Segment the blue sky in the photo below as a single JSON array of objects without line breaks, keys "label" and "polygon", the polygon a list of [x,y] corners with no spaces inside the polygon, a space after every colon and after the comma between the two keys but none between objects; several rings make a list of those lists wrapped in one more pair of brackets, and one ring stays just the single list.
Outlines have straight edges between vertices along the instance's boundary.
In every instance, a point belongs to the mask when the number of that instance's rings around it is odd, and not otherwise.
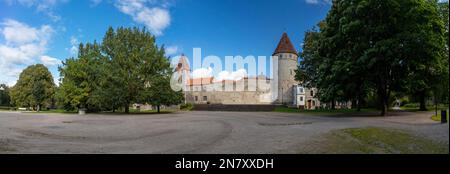
[{"label": "blue sky", "polygon": [[240,55],[271,56],[283,32],[287,32],[296,48],[299,49],[305,32],[325,17],[330,7],[330,0],[185,0],[52,0],[0,0],[0,83],[14,84],[21,70],[30,64],[41,63],[47,65],[56,79],[59,75],[57,68],[60,61],[76,55],[77,45],[81,42],[101,41],[106,30],[110,26],[133,26],[146,27],[157,37],[157,45],[165,45],[169,56],[173,56],[184,53],[191,58],[193,47],[202,48],[202,56],[215,55],[220,57]]}]

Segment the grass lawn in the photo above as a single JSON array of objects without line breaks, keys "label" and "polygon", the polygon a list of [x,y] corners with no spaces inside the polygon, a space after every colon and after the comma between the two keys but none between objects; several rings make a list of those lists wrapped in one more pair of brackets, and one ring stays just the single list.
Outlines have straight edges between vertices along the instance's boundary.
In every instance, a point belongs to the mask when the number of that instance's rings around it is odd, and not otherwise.
[{"label": "grass lawn", "polygon": [[443,154],[449,154],[449,148],[448,144],[440,143],[421,137],[416,136],[404,131],[390,128],[368,127],[366,128],[351,128],[338,130],[333,132],[328,136],[323,148],[325,153],[355,153],[396,154],[436,154],[434,153]]},{"label": "grass lawn", "polygon": [[[145,110],[137,111],[139,110],[130,109],[130,113],[128,114],[162,114],[176,112],[173,110],[161,110],[160,113],[157,113],[157,110]],[[76,114],[79,112],[77,111],[68,111],[61,109],[55,109],[53,110],[44,110],[39,112],[31,111],[27,111],[27,113],[50,113],[67,114]],[[119,112],[115,111],[117,112],[104,112],[92,113],[94,114],[98,114],[115,115],[125,115],[127,114],[123,112]],[[87,114],[89,114],[88,112]]]},{"label": "grass lawn", "polygon": [[68,111],[61,109],[56,109],[52,110],[43,110],[38,112],[30,111],[30,113],[53,113],[68,114],[74,114],[78,112],[76,111]]},{"label": "grass lawn", "polygon": [[321,114],[319,115],[328,114],[336,114],[349,113],[368,112],[373,112],[378,110],[372,109],[361,109],[361,111],[357,111],[356,109],[337,109],[333,110],[329,109],[325,109],[307,110],[302,110],[295,108],[280,107],[276,107],[274,111],[275,112],[279,112],[296,113],[300,113],[317,114]]},{"label": "grass lawn", "polygon": [[[160,110],[160,113],[157,112],[157,110],[141,110],[141,111],[133,109],[130,109],[129,114],[164,114],[176,112],[175,110]],[[119,115],[126,115],[126,113],[124,112],[119,112],[115,111],[117,112],[100,112],[100,114],[104,114]]]},{"label": "grass lawn", "polygon": [[[442,112],[438,111],[438,115],[436,115],[438,116],[434,115],[430,118],[435,121],[439,121],[440,123],[441,119],[441,113]],[[449,114],[447,111],[447,123],[449,120]]]},{"label": "grass lawn", "polygon": [[0,110],[9,111],[11,108],[7,106],[0,106]]},{"label": "grass lawn", "polygon": [[[401,109],[406,111],[415,112],[420,111],[419,109],[419,105],[417,104],[408,104],[404,106],[399,107],[401,108]],[[439,113],[441,111],[439,110],[448,109],[449,106],[448,105],[440,104],[438,105],[438,109]],[[435,111],[436,107],[437,106],[431,105],[427,105],[426,107],[427,111]]]}]

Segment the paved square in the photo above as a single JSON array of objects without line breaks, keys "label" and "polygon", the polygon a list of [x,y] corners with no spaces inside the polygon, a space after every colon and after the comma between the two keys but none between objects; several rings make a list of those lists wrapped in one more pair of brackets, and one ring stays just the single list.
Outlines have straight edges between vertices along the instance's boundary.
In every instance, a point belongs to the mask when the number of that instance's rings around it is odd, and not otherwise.
[{"label": "paved square", "polygon": [[388,117],[331,117],[293,113],[261,112],[218,112],[194,111],[192,112],[180,112],[168,114],[136,115],[111,115],[93,114],[82,116],[67,114],[44,114],[9,112],[0,112],[0,153],[165,153],[296,153],[318,153],[321,146],[318,142],[328,132],[339,129],[361,127],[385,127],[405,130],[417,135],[449,144],[449,124],[440,124],[429,119],[429,113],[398,113]]}]

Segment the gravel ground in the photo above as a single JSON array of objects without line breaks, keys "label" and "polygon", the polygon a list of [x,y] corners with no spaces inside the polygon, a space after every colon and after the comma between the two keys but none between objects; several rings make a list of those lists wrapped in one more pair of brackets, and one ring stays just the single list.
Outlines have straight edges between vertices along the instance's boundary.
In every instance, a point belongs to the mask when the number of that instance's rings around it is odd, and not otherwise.
[{"label": "gravel ground", "polygon": [[343,115],[338,117],[307,115],[295,113],[259,112],[216,112],[194,111],[167,114],[135,115],[109,115],[93,114],[82,116],[67,114],[46,114],[7,112],[0,112],[0,153],[158,153],[236,153],[240,154],[253,153],[313,153],[321,150],[316,149],[322,146],[315,144],[326,134],[334,130],[358,127],[384,127],[401,129],[423,137],[448,144],[449,138],[449,124],[441,124],[430,119],[432,112],[397,112],[388,117],[359,117],[355,116],[347,117]]}]

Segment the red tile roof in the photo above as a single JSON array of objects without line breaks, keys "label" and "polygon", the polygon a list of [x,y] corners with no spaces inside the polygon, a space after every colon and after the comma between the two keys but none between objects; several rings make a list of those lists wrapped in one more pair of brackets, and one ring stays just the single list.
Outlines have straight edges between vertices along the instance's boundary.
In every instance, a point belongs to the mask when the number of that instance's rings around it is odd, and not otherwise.
[{"label": "red tile roof", "polygon": [[213,83],[213,77],[207,77],[205,78],[201,78],[189,79],[188,84],[189,86],[204,85],[208,85]]},{"label": "red tile roof", "polygon": [[298,54],[295,48],[289,38],[286,32],[284,32],[276,49],[273,54],[274,55],[280,53],[292,53],[297,55]]}]

